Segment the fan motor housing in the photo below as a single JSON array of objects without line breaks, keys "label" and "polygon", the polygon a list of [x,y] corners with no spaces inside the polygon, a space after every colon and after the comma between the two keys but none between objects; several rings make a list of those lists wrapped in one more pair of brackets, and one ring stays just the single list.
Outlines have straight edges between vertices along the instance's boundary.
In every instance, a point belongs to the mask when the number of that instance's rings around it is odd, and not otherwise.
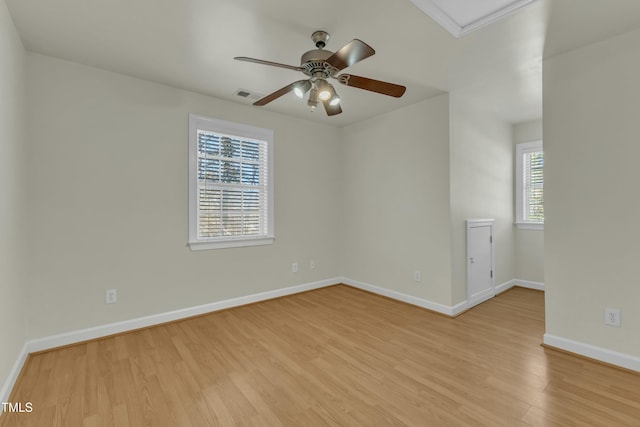
[{"label": "fan motor housing", "polygon": [[322,49],[315,49],[306,52],[302,55],[300,68],[303,68],[303,73],[309,76],[316,76],[316,73],[321,73],[326,78],[330,77],[338,71],[338,70],[330,66],[326,61],[326,59],[333,55],[333,52]]}]

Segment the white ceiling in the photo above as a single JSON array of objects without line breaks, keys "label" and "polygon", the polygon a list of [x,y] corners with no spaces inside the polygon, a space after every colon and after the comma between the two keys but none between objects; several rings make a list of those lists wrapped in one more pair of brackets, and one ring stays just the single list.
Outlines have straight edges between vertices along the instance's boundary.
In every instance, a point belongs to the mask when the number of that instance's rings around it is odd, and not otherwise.
[{"label": "white ceiling", "polygon": [[303,102],[290,93],[262,108],[326,123],[342,126],[414,103],[444,92],[463,98],[512,123],[541,117],[542,58],[640,27],[640,0],[538,0],[503,19],[460,38],[455,38],[408,0],[218,0],[5,0],[25,46],[29,50],[241,103],[252,103],[234,95],[238,88],[268,94],[302,77],[295,71],[236,61],[233,56],[247,56],[298,66],[301,53],[314,48],[309,35],[320,28],[332,34],[326,49],[335,51],[355,37],[363,40],[377,50],[375,55],[348,68],[346,72],[405,85],[408,92],[399,99],[339,85],[344,113],[327,118],[321,110],[310,113]]}]

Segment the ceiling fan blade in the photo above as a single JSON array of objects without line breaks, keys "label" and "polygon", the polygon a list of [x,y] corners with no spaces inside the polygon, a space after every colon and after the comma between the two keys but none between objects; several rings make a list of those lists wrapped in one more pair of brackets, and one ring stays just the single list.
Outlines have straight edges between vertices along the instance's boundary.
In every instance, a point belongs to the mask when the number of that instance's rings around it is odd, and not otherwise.
[{"label": "ceiling fan blade", "polygon": [[341,83],[350,86],[398,98],[402,96],[406,90],[407,87],[391,83],[368,78],[349,74],[341,74],[335,78]]},{"label": "ceiling fan blade", "polygon": [[329,100],[322,101],[323,104],[326,112],[328,116],[331,116],[336,115],[342,113],[342,110],[340,104],[333,105],[335,106],[330,105]]},{"label": "ceiling fan blade", "polygon": [[375,54],[375,50],[365,43],[358,39],[354,39],[341,48],[328,58],[327,58],[326,62],[339,70],[346,68],[354,64]]},{"label": "ceiling fan blade", "polygon": [[269,61],[262,60],[248,57],[234,57],[235,61],[236,60],[255,63],[272,66],[289,69],[296,71],[303,71],[303,68],[297,66],[293,66]]},{"label": "ceiling fan blade", "polygon": [[286,94],[294,89],[294,87],[300,82],[296,81],[260,99],[253,103],[254,106],[263,106]]}]

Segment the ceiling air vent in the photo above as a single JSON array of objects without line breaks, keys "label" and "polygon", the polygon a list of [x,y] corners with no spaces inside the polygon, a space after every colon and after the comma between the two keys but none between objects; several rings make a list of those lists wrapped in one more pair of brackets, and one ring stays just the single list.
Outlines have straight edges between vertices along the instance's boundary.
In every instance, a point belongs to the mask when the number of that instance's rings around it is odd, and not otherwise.
[{"label": "ceiling air vent", "polygon": [[244,89],[237,89],[235,93],[236,96],[249,100],[254,101],[259,99],[263,97],[263,95],[258,93],[252,92],[248,90]]}]

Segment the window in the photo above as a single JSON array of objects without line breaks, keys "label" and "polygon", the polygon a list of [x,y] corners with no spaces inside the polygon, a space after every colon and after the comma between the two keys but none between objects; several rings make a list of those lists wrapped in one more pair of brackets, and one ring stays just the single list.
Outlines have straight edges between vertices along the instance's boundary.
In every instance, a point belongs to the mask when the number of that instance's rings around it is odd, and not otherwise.
[{"label": "window", "polygon": [[192,250],[210,249],[271,244],[274,240],[273,211],[273,180],[272,175],[273,153],[273,131],[190,114],[189,119],[189,245]]},{"label": "window", "polygon": [[544,167],[544,158],[542,141],[536,141],[525,143],[517,144],[516,149],[516,225],[521,228],[542,229],[544,222],[544,199],[543,195],[544,179],[543,169]]}]

